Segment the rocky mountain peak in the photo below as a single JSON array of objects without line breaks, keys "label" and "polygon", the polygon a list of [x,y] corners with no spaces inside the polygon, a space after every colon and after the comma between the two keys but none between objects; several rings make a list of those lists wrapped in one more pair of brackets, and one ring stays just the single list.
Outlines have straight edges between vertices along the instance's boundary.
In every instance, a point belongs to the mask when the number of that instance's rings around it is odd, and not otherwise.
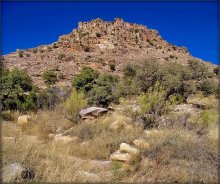
[{"label": "rocky mountain peak", "polygon": [[124,64],[128,62],[137,62],[145,59],[154,58],[162,62],[180,62],[184,64],[188,59],[193,58],[185,47],[179,47],[169,43],[161,37],[157,31],[146,27],[147,26],[126,22],[121,18],[116,18],[112,21],[105,21],[99,18],[86,22],[78,22],[78,29],[73,29],[71,33],[59,37],[58,41],[47,45],[43,45],[38,47],[25,50],[17,50],[17,51],[4,56],[4,59],[6,67],[11,68],[17,67],[22,69],[26,69],[31,76],[36,84],[43,84],[41,77],[41,73],[46,70],[54,70],[60,76],[60,84],[70,84],[71,80],[80,70],[84,66],[90,66],[102,72],[112,72],[109,65],[115,65],[115,74],[120,76]]}]

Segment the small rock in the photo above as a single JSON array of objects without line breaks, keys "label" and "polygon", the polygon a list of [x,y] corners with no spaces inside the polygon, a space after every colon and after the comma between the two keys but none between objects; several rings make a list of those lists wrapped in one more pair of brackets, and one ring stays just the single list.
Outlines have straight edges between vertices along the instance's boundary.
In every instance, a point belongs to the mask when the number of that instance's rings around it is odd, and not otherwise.
[{"label": "small rock", "polygon": [[2,173],[2,181],[5,182],[16,182],[20,181],[20,182],[25,180],[28,179],[32,179],[34,177],[34,173],[35,172],[31,171],[25,167],[24,167],[18,163],[13,163],[3,168]]},{"label": "small rock", "polygon": [[120,148],[119,149],[121,153],[128,153],[132,155],[140,155],[140,151],[137,149],[133,147],[126,143],[121,143]]},{"label": "small rock", "polygon": [[141,139],[137,139],[133,141],[133,144],[138,147],[141,148],[148,149],[150,146],[148,143]]},{"label": "small rock", "polygon": [[132,159],[131,158],[130,154],[126,153],[120,153],[119,149],[118,151],[114,152],[110,157],[110,159],[113,161],[117,161],[128,162]]},{"label": "small rock", "polygon": [[30,116],[28,115],[22,115],[18,117],[18,121],[17,122],[19,126],[24,126],[28,125],[28,124],[30,120]]},{"label": "small rock", "polygon": [[55,134],[51,133],[49,134],[48,135],[49,140],[50,139],[54,139],[55,138]]}]

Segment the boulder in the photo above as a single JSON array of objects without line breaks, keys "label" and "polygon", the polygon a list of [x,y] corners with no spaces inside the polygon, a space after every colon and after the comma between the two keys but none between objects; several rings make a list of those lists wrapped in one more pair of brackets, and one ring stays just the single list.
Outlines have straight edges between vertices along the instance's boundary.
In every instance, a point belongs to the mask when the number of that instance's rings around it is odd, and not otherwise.
[{"label": "boulder", "polygon": [[133,144],[139,148],[141,148],[148,149],[150,146],[148,143],[141,139],[137,139],[133,141]]},{"label": "boulder", "polygon": [[111,160],[114,161],[129,162],[131,159],[131,155],[127,153],[120,153],[120,152],[118,149],[117,151],[113,153],[110,157]]},{"label": "boulder", "polygon": [[121,153],[128,153],[132,155],[140,155],[140,152],[137,148],[133,147],[126,143],[121,143],[119,150]]},{"label": "boulder", "polygon": [[71,136],[62,136],[62,134],[57,134],[56,136],[55,134],[54,140],[57,141],[64,143],[64,144],[72,142],[77,140],[78,138],[74,136],[70,137]]},{"label": "boulder", "polygon": [[28,124],[30,120],[30,116],[28,115],[22,115],[18,117],[18,121],[17,122],[19,126],[24,126],[28,125]]},{"label": "boulder", "polygon": [[25,180],[34,178],[34,172],[21,165],[18,163],[13,163],[3,168],[2,173],[2,181],[5,182],[20,182],[25,181]]},{"label": "boulder", "polygon": [[85,119],[93,117],[96,117],[108,112],[108,110],[104,108],[96,107],[91,107],[81,110],[79,114],[80,114],[81,118]]}]

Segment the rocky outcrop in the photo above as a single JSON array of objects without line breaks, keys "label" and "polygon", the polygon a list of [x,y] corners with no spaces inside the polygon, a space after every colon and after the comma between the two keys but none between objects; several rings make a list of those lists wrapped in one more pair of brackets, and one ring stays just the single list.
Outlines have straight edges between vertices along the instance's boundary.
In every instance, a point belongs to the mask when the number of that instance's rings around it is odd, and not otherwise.
[{"label": "rocky outcrop", "polygon": [[40,85],[44,85],[41,75],[44,70],[54,70],[60,77],[58,85],[71,85],[72,78],[80,71],[83,66],[89,66],[103,73],[111,73],[110,65],[114,63],[115,67],[114,73],[121,76],[122,74],[123,65],[127,62],[137,62],[146,59],[154,58],[162,62],[175,62],[177,61],[184,64],[188,60],[192,58],[192,57],[186,48],[177,46],[170,44],[162,38],[156,30],[150,29],[145,26],[126,22],[122,19],[118,18],[113,21],[105,21],[98,18],[87,22],[80,22],[78,28],[73,30],[71,33],[59,37],[58,41],[48,45],[43,45],[36,48],[21,50],[3,56],[3,61],[6,67],[10,69],[15,68],[26,69],[31,76],[35,84]]}]

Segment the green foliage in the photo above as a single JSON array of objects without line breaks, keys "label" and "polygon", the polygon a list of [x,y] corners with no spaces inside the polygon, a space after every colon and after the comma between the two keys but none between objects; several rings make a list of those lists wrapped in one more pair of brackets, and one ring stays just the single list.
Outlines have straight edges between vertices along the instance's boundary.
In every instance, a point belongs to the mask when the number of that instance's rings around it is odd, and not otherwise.
[{"label": "green foliage", "polygon": [[85,100],[84,95],[83,93],[78,93],[74,88],[71,94],[70,94],[69,98],[67,98],[63,105],[64,113],[66,117],[67,118],[74,122],[77,122],[79,119],[79,114],[80,110],[81,110],[87,105],[87,101]]},{"label": "green foliage", "polygon": [[32,110],[36,109],[36,88],[32,85],[32,81],[27,72],[23,70],[14,69],[11,71],[4,70],[0,79],[1,87],[0,100],[2,103],[3,109],[19,110],[21,111]]},{"label": "green foliage", "polygon": [[50,86],[55,84],[58,80],[57,75],[56,73],[50,70],[46,70],[48,71],[44,71],[42,75],[42,77],[46,85]]},{"label": "green foliage", "polygon": [[91,68],[89,67],[85,67],[81,70],[80,74],[77,75],[73,80],[72,85],[76,88],[77,92],[78,90],[87,91],[91,90],[93,85],[95,81],[95,79],[97,79],[99,75],[99,73]]},{"label": "green foliage", "polygon": [[203,93],[203,94],[207,96],[208,95],[210,95],[216,93],[217,89],[217,83],[212,79],[205,79],[203,80],[202,80],[199,86],[199,88]]},{"label": "green foliage", "polygon": [[139,96],[138,97],[138,102],[140,106],[141,110],[143,114],[152,114],[155,116],[160,115],[164,112],[166,105],[166,96],[167,94],[163,87],[158,83],[160,82],[156,82],[155,86],[149,88],[149,90],[144,95],[144,93]]},{"label": "green foliage", "polygon": [[18,52],[19,57],[22,58],[24,55],[24,51],[20,50]]},{"label": "green foliage", "polygon": [[205,126],[211,128],[213,126],[217,125],[218,123],[219,118],[218,117],[218,112],[212,109],[210,110],[205,110],[202,114],[202,119]]},{"label": "green foliage", "polygon": [[209,75],[208,68],[204,63],[194,60],[189,60],[188,63],[189,68],[192,72],[193,76],[192,74],[192,79],[199,80],[201,80],[207,78]]},{"label": "green foliage", "polygon": [[88,94],[87,96],[88,96],[89,103],[92,104],[103,106],[106,106],[110,104],[114,99],[113,92],[112,90],[117,80],[112,76],[110,75],[101,75],[95,82],[91,90]]},{"label": "green foliage", "polygon": [[123,70],[124,76],[127,77],[134,77],[136,74],[136,68],[135,70],[134,65],[127,65]]}]

